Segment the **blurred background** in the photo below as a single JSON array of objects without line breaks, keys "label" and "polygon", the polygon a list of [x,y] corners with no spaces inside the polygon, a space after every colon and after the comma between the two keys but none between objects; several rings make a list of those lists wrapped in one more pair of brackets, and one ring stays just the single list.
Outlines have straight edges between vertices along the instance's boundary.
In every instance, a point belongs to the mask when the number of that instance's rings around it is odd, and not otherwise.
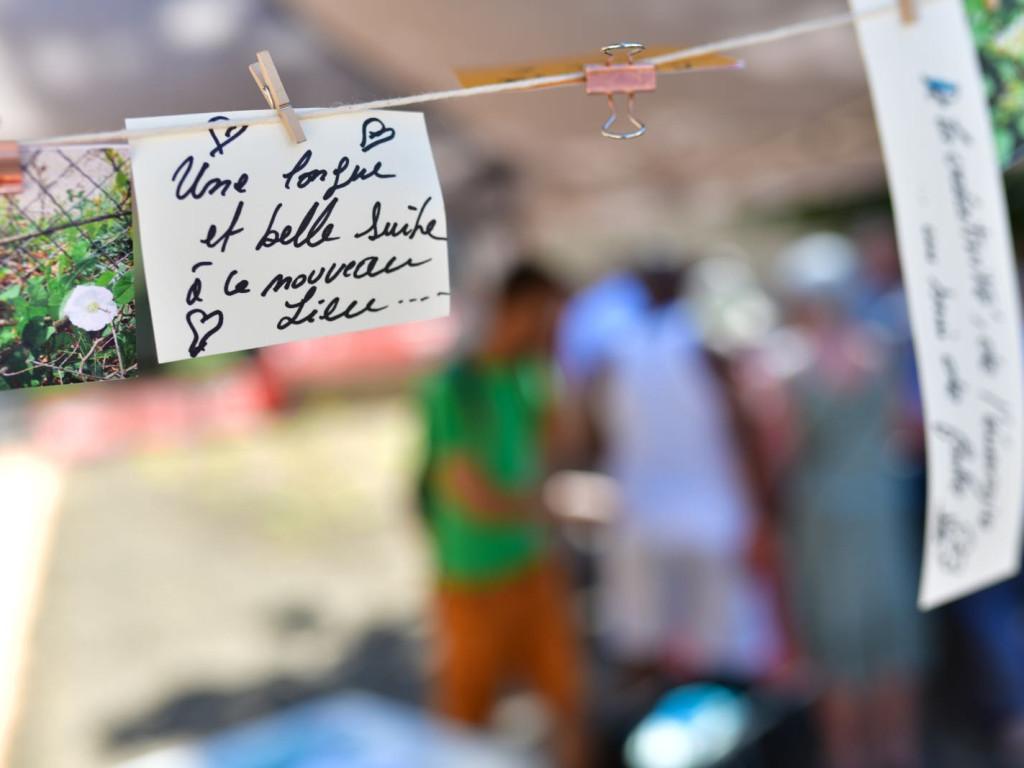
[{"label": "blurred background", "polygon": [[[418,509],[426,427],[417,394],[423,378],[479,351],[508,304],[508,274],[525,253],[565,290],[563,312],[550,330],[565,383],[559,403],[578,433],[542,492],[555,525],[584,680],[585,765],[673,768],[696,766],[1024,765],[1024,623],[1020,585],[1012,583],[921,619],[912,605],[923,511],[920,412],[877,135],[853,30],[840,29],[733,53],[746,69],[665,77],[635,105],[649,132],[637,142],[602,139],[607,103],[570,88],[451,101],[424,108],[446,202],[455,311],[451,318],[167,366],[145,365],[143,381],[0,394],[0,760],[13,768],[278,768],[548,765],[559,726],[530,693],[502,693],[484,730],[446,724],[430,707],[437,677],[434,533]],[[583,54],[619,40],[680,47],[845,11],[843,0],[573,0],[559,3],[384,0],[362,4],[309,0],[0,0],[0,139],[24,139],[119,128],[127,117],[255,108],[264,104],[246,68],[258,50],[270,49],[296,106],[322,106],[456,87],[453,70]],[[646,512],[651,496],[677,504],[699,533],[736,506],[736,552],[726,557],[695,533],[676,550],[644,550],[665,519]],[[718,621],[724,634],[706,641],[716,651],[741,635],[749,641],[726,661],[693,650],[686,640]],[[687,596],[681,609],[620,610],[662,589]],[[656,636],[642,660],[615,645],[618,630]],[[1011,171],[1007,181],[1015,223],[1024,215],[1022,178]],[[744,604],[742,629],[723,622],[715,607]],[[646,322],[669,327],[666,345],[642,342]],[[644,515],[655,521],[629,553],[621,546]],[[713,456],[685,450],[690,429]],[[688,361],[678,381],[672,357]],[[719,487],[692,478],[720,475]]]}]

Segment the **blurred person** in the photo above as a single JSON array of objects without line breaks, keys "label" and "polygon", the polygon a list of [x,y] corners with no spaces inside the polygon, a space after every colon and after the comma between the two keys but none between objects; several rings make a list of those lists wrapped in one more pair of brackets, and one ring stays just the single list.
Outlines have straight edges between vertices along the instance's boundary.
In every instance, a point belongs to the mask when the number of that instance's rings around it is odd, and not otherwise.
[{"label": "blurred person", "polygon": [[838,234],[818,233],[795,241],[781,256],[779,273],[794,331],[792,350],[799,359],[788,381],[796,449],[789,469],[783,504],[792,603],[800,639],[824,690],[818,707],[827,764],[833,768],[918,765],[918,680],[921,663],[920,623],[914,597],[916,584],[907,516],[886,448],[890,429],[891,381],[881,341],[853,318],[851,295],[858,257],[852,242]]},{"label": "blurred person", "polygon": [[978,680],[986,723],[992,723],[998,757],[1007,768],[1024,768],[1024,574],[962,599],[950,606],[951,615],[960,626],[970,645],[979,673]]},{"label": "blurred person", "polygon": [[892,415],[889,443],[893,472],[899,477],[904,502],[923,527],[926,504],[925,445],[923,410],[910,324],[909,308],[902,282],[896,236],[891,215],[876,214],[862,218],[853,225],[852,234],[861,262],[858,274],[858,294],[853,311],[856,317],[877,333],[886,346],[886,357],[891,373],[894,396],[891,401]]},{"label": "blurred person", "polygon": [[[562,430],[564,455],[570,465],[577,469],[595,470],[601,475],[599,464],[600,441],[595,421],[592,417],[594,393],[600,390],[600,383],[610,349],[614,347],[618,335],[629,327],[646,309],[648,302],[647,290],[641,278],[633,271],[617,270],[574,293],[566,303],[560,316],[555,335],[557,360],[564,383]],[[583,509],[559,509],[558,514],[579,519],[581,515],[599,523],[606,523],[614,509],[614,503]],[[589,566],[593,569],[595,557],[593,547],[598,540],[592,539]]]},{"label": "blurred person", "polygon": [[666,253],[660,263],[653,257],[639,275],[646,292],[645,306],[626,327],[620,329],[607,350],[601,379],[598,417],[605,471],[619,484],[622,513],[609,529],[601,569],[600,620],[609,651],[634,682],[666,674],[677,680],[714,679],[748,683],[766,674],[778,655],[779,640],[772,606],[748,562],[758,530],[757,484],[739,408],[721,360],[704,348],[687,302],[680,297],[681,269],[671,265],[672,253]]},{"label": "blurred person", "polygon": [[729,358],[741,357],[753,349],[778,323],[778,308],[762,286],[750,262],[750,255],[738,246],[723,244],[715,248],[716,254],[694,264],[687,282],[687,294],[704,342],[716,354]]},{"label": "blurred person", "polygon": [[895,229],[890,214],[877,214],[862,217],[851,227],[851,236],[859,255],[856,294],[851,309],[857,317],[865,322],[873,325],[896,345],[908,345],[911,340],[909,312],[902,283]]},{"label": "blurred person", "polygon": [[785,571],[781,556],[778,499],[787,462],[793,451],[792,431],[789,427],[789,403],[782,377],[772,367],[764,346],[776,333],[780,320],[780,307],[769,294],[750,263],[750,255],[738,246],[720,243],[709,256],[694,264],[687,282],[687,293],[705,345],[713,352],[709,360],[725,367],[724,390],[735,403],[743,455],[756,495],[759,517],[756,537],[749,560],[771,596],[777,614],[781,648],[777,664],[768,682],[776,692],[791,697],[793,702],[805,701],[810,694],[792,623],[792,613],[786,604]]},{"label": "blurred person", "polygon": [[[986,723],[991,725],[998,757],[1007,768],[1024,768],[1024,573],[957,601],[946,609],[955,626],[968,641],[978,675],[972,682],[981,701]],[[1024,250],[1019,240],[1015,245],[1019,259]],[[1020,289],[1024,292],[1024,278]]]},{"label": "blurred person", "polygon": [[580,290],[571,297],[563,311],[557,328],[557,349],[560,366],[570,390],[577,392],[587,389],[602,368],[609,349],[619,332],[629,327],[630,323],[646,308],[648,301],[647,291],[642,280],[633,272],[617,271]]},{"label": "blurred person", "polygon": [[563,573],[554,556],[539,496],[546,473],[555,408],[550,355],[555,322],[563,296],[558,284],[536,267],[522,264],[511,272],[498,293],[492,319],[475,350],[425,382],[423,399],[430,451],[424,489],[439,569],[438,620],[441,662],[435,702],[440,713],[468,724],[481,725],[488,719],[501,687],[512,678],[523,678],[543,697],[555,721],[555,752],[561,768],[584,768],[580,663],[570,601]]}]

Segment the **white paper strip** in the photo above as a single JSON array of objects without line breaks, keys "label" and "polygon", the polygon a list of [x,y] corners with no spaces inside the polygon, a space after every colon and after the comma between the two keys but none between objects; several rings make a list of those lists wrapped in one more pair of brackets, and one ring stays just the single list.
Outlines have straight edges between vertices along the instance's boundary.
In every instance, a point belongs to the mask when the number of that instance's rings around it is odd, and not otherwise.
[{"label": "white paper strip", "polygon": [[[1022,347],[1019,296],[1005,196],[980,69],[960,0],[921,3],[919,21],[905,26],[894,12],[857,23],[888,173],[924,402],[928,457],[928,507],[919,605],[927,610],[1014,575],[1019,570],[1022,523],[1024,448],[1022,444]],[[850,0],[854,12],[878,8],[878,0]]]},{"label": "white paper strip", "polygon": [[441,191],[422,114],[410,112],[368,112],[304,121],[307,143],[295,144],[280,123],[216,131],[216,121],[265,114],[259,112],[127,120],[129,131],[193,122],[211,124],[211,131],[134,139],[130,141],[145,271],[159,360],[164,362],[443,316],[449,309],[446,227]]}]

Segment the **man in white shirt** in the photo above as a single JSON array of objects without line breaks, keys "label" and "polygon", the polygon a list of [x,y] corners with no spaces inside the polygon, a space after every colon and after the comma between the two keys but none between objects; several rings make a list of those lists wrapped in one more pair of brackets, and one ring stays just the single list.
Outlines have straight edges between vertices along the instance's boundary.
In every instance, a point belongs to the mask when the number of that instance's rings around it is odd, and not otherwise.
[{"label": "man in white shirt", "polygon": [[602,571],[600,606],[601,629],[618,661],[636,669],[666,667],[682,677],[750,680],[763,675],[778,656],[781,644],[773,608],[747,561],[759,524],[749,474],[739,443],[738,414],[718,368],[702,344],[685,301],[679,298],[679,271],[653,268],[643,274],[650,305],[615,336],[604,359],[601,394],[605,470],[618,482],[622,500],[621,516],[609,531]]}]

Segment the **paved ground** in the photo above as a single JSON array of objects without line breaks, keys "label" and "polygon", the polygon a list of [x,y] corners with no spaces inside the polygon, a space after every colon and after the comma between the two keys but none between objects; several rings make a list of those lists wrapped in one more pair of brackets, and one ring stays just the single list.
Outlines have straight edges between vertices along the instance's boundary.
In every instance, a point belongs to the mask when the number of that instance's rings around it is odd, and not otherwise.
[{"label": "paved ground", "polygon": [[[425,655],[428,558],[411,503],[418,430],[410,403],[399,397],[316,401],[243,437],[202,441],[79,466],[66,476],[27,672],[21,710],[7,768],[106,768],[126,758],[242,722],[327,693],[360,688],[410,702],[421,702],[429,665]],[[929,695],[929,766],[989,765],[966,717],[968,701],[948,678]],[[735,764],[808,766],[813,742],[810,722],[797,714],[765,741],[760,758],[744,754]],[[609,758],[619,751],[617,737],[633,720],[635,706],[600,691],[603,677],[595,661],[591,701],[600,752]],[[530,739],[529,714],[507,707],[504,736]]]},{"label": "paved ground", "polygon": [[422,658],[416,649],[427,586],[426,557],[414,518],[408,513],[410,467],[415,465],[416,426],[409,406],[399,399],[317,404],[245,438],[203,443],[81,467],[71,472],[58,520],[11,764],[12,768],[98,768],[155,746],[237,722],[321,692],[352,686],[371,688],[410,700],[419,697]]},{"label": "paved ground", "polygon": [[19,702],[26,656],[29,645],[29,629],[33,624],[37,594],[62,484],[61,473],[57,467],[26,452],[9,449],[3,445],[3,431],[0,423],[0,486],[3,490],[4,510],[0,540],[0,763],[8,750],[15,710]]}]

